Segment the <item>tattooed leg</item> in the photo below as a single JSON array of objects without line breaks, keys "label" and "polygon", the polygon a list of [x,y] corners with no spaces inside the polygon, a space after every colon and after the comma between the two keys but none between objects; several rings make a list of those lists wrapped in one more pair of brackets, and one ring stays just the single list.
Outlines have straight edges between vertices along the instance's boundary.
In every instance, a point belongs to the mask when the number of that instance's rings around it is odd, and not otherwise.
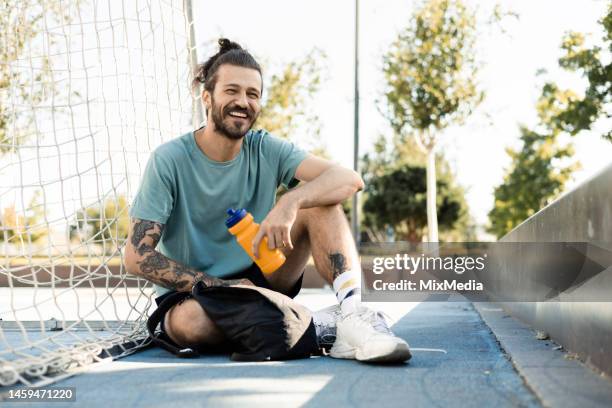
[{"label": "tattooed leg", "polygon": [[341,274],[347,270],[346,260],[343,254],[338,252],[335,252],[328,255],[331,266],[333,279],[335,279]]},{"label": "tattooed leg", "polygon": [[308,233],[312,255],[317,270],[327,283],[332,284],[336,278],[345,272],[359,265],[359,259],[355,243],[347,220],[340,205],[334,206],[316,207],[306,210],[305,222]]},{"label": "tattooed leg", "polygon": [[294,246],[292,250],[285,248],[281,249],[286,257],[286,262],[275,273],[265,276],[273,289],[283,293],[288,293],[294,286],[297,280],[301,277],[308,260],[312,256],[318,273],[331,285],[337,276],[359,264],[356,248],[348,223],[340,205],[334,206],[315,207],[307,209],[300,209],[290,232]]},{"label": "tattooed leg", "polygon": [[349,314],[358,307],[360,295],[361,269],[356,246],[347,221],[340,205],[336,206],[320,207],[312,208],[306,222],[313,257],[318,271],[332,286],[344,313]]}]

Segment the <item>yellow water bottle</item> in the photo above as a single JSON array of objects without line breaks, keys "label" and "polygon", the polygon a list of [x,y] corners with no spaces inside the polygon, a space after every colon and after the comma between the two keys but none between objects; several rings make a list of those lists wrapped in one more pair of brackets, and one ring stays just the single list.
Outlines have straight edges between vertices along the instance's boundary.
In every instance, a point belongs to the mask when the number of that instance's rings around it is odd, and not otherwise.
[{"label": "yellow water bottle", "polygon": [[237,241],[258,266],[264,274],[270,274],[277,270],[286,260],[284,254],[277,248],[270,250],[268,247],[267,237],[264,236],[259,245],[259,258],[255,258],[252,249],[253,240],[259,229],[259,224],[255,223],[252,215],[244,209],[235,210],[228,208],[227,213],[229,217],[226,221],[226,225],[230,233],[236,237]]}]

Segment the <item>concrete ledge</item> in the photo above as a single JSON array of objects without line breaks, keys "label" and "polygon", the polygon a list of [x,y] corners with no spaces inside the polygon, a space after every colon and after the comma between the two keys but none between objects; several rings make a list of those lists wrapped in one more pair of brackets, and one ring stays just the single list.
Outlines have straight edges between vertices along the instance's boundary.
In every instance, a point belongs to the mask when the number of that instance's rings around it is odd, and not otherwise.
[{"label": "concrete ledge", "polygon": [[516,369],[527,385],[537,396],[542,402],[544,406],[561,407],[609,407],[612,400],[612,384],[609,379],[595,372],[577,360],[575,355],[564,350],[554,342],[548,339],[538,340],[535,333],[532,329],[506,314],[499,305],[492,303],[474,303],[475,308],[490,328]]},{"label": "concrete ledge", "polygon": [[[500,304],[511,314],[536,329],[546,331],[550,337],[570,351],[576,353],[585,362],[612,376],[612,302],[574,302],[572,298],[588,299],[591,292],[604,290],[612,294],[612,268],[608,268],[595,277],[587,281],[573,293],[561,294],[562,302],[508,302]],[[588,242],[595,248],[599,247],[608,251],[612,251],[612,164],[596,176],[564,195],[554,202],[531,217],[501,239],[502,242]],[[516,281],[535,281],[539,280],[538,271],[532,260],[513,257],[508,259],[499,274],[508,277],[509,273]],[[555,259],[549,258],[544,252],[536,261],[541,265],[555,265]],[[589,254],[589,258],[596,259],[596,254]]]}]

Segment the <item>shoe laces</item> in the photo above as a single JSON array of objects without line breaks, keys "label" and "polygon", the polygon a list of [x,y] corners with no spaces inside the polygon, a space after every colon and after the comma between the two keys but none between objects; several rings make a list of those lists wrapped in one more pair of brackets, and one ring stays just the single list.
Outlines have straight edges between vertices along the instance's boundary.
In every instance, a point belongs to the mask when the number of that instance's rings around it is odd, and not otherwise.
[{"label": "shoe laces", "polygon": [[312,314],[315,325],[322,327],[336,327],[337,322],[341,317],[341,311],[339,305],[335,305],[313,312]]},{"label": "shoe laces", "polygon": [[361,318],[365,321],[369,322],[370,324],[377,332],[387,334],[393,335],[388,325],[386,320],[389,316],[384,313],[380,311],[376,311],[366,308],[360,310],[359,314]]}]

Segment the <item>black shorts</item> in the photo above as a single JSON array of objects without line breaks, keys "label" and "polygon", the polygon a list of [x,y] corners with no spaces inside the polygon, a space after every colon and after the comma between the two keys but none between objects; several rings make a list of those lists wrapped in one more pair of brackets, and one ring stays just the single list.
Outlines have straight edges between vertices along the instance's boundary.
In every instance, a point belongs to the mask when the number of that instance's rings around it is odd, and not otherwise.
[{"label": "black shorts", "polygon": [[[221,278],[225,280],[238,279],[248,279],[256,286],[272,290],[267,280],[257,265],[254,263],[249,267],[243,271]],[[286,295],[293,298],[298,294],[302,286],[303,276],[304,270],[294,285]],[[170,291],[154,299],[158,307],[162,301],[168,296],[176,291]],[[161,330],[165,332],[164,325],[164,316],[160,323]]]}]

